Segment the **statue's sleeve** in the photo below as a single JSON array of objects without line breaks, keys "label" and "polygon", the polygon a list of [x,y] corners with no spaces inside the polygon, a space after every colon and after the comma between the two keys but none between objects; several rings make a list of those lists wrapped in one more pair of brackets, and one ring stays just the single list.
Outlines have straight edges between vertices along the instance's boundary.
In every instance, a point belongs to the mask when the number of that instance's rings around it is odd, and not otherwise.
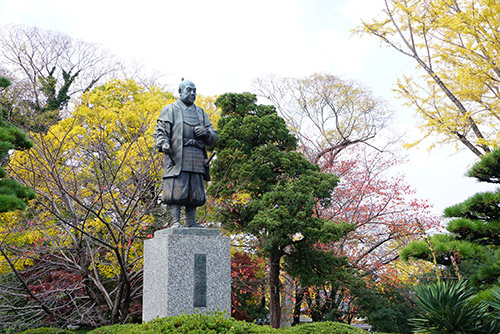
[{"label": "statue's sleeve", "polygon": [[153,135],[154,137],[155,146],[159,152],[163,152],[164,144],[168,144],[169,148],[171,145],[172,114],[171,108],[167,106],[162,109],[159,118],[155,127],[155,130]]}]

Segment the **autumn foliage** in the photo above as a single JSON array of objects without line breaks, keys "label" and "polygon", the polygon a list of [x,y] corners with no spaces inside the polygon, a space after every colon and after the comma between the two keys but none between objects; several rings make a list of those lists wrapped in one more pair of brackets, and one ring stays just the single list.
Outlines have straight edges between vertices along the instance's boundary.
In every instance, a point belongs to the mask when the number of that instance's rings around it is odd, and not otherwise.
[{"label": "autumn foliage", "polygon": [[318,248],[325,252],[331,252],[347,259],[345,266],[349,269],[342,275],[331,275],[329,280],[320,285],[307,285],[296,283],[295,292],[291,292],[297,304],[295,310],[303,309],[317,322],[325,319],[350,322],[363,311],[360,307],[359,297],[365,299],[368,290],[383,294],[395,293],[405,286],[412,285],[424,273],[433,268],[426,265],[405,265],[399,259],[400,250],[411,241],[421,239],[427,232],[440,230],[440,220],[431,214],[429,204],[414,198],[414,192],[404,181],[404,177],[391,171],[400,161],[391,154],[364,149],[363,145],[353,145],[331,159],[326,154],[319,163],[324,172],[334,173],[339,176],[339,185],[333,190],[329,204],[320,207],[318,211],[323,218],[336,222],[348,222],[354,225],[354,229],[337,242],[317,244]]},{"label": "autumn foliage", "polygon": [[478,156],[490,152],[492,148],[498,146],[500,138],[498,131],[499,119],[499,92],[497,83],[500,77],[500,69],[498,65],[500,29],[500,7],[496,1],[488,0],[435,0],[427,1],[413,0],[409,1],[385,0],[385,9],[378,17],[370,22],[366,22],[357,31],[378,37],[382,43],[411,58],[419,70],[417,75],[404,75],[398,81],[396,91],[418,114],[422,131],[425,137],[439,134],[433,143],[459,143]]},{"label": "autumn foliage", "polygon": [[[14,153],[9,163],[9,172],[22,184],[35,190],[36,196],[24,213],[18,212],[2,216],[0,250],[2,254],[0,265],[1,273],[6,274],[13,270],[22,284],[25,297],[34,303],[34,307],[24,309],[26,317],[60,324],[69,323],[93,326],[124,321],[141,315],[139,305],[142,292],[142,242],[155,224],[155,215],[161,214],[157,209],[161,161],[155,157],[152,135],[158,112],[171,96],[154,88],[149,89],[130,81],[112,81],[83,95],[82,100],[71,116],[50,127],[46,134],[32,134],[34,145],[30,151]],[[4,323],[15,322],[14,314],[0,312]],[[5,297],[20,295],[16,290],[5,289],[2,293]],[[7,309],[13,306],[6,304]]]},{"label": "autumn foliage", "polygon": [[264,259],[256,256],[252,256],[243,252],[233,252],[231,259],[231,278],[232,282],[231,309],[232,317],[237,319],[251,322],[255,320],[259,317],[265,317],[267,313],[265,305],[266,296],[265,291],[265,282],[264,278],[265,274],[265,268]]},{"label": "autumn foliage", "polygon": [[390,170],[402,162],[392,155],[375,151],[365,150],[358,145],[350,148],[335,161],[323,160],[322,165],[323,170],[334,173],[339,176],[340,182],[333,192],[331,205],[323,208],[322,215],[334,221],[347,221],[355,224],[355,230],[334,247],[335,251],[347,255],[352,265],[368,273],[379,273],[384,270],[385,265],[389,264],[398,258],[400,249],[411,240],[418,239],[427,231],[439,228],[440,221],[431,215],[428,202],[414,198],[414,191],[405,181],[402,175]]}]

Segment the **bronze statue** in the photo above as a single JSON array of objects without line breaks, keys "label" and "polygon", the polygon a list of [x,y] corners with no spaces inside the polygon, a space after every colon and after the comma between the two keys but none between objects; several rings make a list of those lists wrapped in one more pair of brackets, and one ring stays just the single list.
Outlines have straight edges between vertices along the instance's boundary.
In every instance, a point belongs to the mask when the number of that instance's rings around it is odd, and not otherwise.
[{"label": "bronze statue", "polygon": [[162,109],[156,125],[154,135],[155,145],[159,152],[164,152],[162,202],[168,205],[172,221],[171,227],[180,227],[180,211],[181,205],[185,207],[186,218],[185,227],[201,227],[195,220],[196,208],[206,202],[204,182],[210,180],[206,146],[214,145],[218,139],[218,135],[205,111],[194,104],[196,97],[196,88],[193,82],[186,80],[179,85],[180,98],[173,103],[167,105]]}]

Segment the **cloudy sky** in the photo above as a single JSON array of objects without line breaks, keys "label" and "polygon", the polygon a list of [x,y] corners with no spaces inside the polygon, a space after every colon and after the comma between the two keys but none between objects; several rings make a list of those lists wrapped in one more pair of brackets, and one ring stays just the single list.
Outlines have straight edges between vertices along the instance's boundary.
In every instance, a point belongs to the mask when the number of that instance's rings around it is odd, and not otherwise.
[{"label": "cloudy sky", "polygon": [[[415,65],[411,60],[388,48],[381,48],[377,39],[369,37],[351,37],[350,31],[362,21],[376,16],[383,6],[383,0],[195,0],[188,1],[156,0],[93,0],[79,1],[57,0],[0,0],[0,26],[11,23],[22,24],[65,33],[71,37],[102,45],[125,61],[135,61],[160,74],[162,82],[170,87],[176,87],[182,77],[188,78],[196,83],[199,93],[205,95],[252,91],[252,80],[271,74],[283,76],[305,76],[318,72],[327,73],[362,82],[387,101],[397,114],[396,125],[404,133],[417,134],[411,109],[402,106],[391,89],[399,75],[414,71]],[[467,151],[455,153],[454,146],[428,152],[425,146],[407,151],[409,161],[403,168],[409,184],[416,189],[419,197],[428,199],[435,206],[434,211],[439,215],[445,207],[458,203],[478,191],[492,189],[464,176],[466,170],[477,158]]]}]

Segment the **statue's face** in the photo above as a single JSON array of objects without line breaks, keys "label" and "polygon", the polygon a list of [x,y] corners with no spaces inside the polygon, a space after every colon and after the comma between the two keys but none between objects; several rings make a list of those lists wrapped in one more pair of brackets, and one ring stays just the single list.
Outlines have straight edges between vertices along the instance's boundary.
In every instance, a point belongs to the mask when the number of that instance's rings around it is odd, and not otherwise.
[{"label": "statue's face", "polygon": [[187,105],[192,105],[194,102],[196,98],[196,89],[195,84],[189,81],[183,81],[180,86],[179,90],[180,94],[180,99]]}]

